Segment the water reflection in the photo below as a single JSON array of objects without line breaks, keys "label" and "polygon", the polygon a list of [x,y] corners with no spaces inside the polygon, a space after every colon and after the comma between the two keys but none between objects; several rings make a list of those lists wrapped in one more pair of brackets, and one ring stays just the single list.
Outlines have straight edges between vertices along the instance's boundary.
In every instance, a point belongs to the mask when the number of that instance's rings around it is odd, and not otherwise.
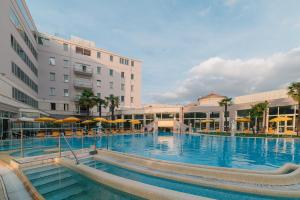
[{"label": "water reflection", "polygon": [[[200,135],[180,134],[158,133],[160,134],[131,135],[113,136],[113,141],[109,146],[110,149],[123,152],[131,153],[154,158],[190,163],[215,166],[230,167],[250,169],[270,169],[279,167],[288,162],[300,164],[300,144],[299,140],[290,138],[286,139],[254,138],[232,137],[221,137]],[[104,138],[99,146],[103,146]]]}]

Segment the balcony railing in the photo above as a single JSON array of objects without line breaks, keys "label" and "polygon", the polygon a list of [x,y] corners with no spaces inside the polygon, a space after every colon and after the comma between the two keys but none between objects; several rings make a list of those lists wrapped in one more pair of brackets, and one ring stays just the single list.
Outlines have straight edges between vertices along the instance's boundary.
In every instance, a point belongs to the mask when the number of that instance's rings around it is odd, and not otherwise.
[{"label": "balcony railing", "polygon": [[74,83],[74,87],[79,88],[88,88],[92,89],[92,82],[88,80],[79,79],[75,79],[73,85]]},{"label": "balcony railing", "polygon": [[74,66],[73,68],[75,73],[76,73],[84,75],[92,76],[93,72],[93,69],[89,67],[78,66]]}]

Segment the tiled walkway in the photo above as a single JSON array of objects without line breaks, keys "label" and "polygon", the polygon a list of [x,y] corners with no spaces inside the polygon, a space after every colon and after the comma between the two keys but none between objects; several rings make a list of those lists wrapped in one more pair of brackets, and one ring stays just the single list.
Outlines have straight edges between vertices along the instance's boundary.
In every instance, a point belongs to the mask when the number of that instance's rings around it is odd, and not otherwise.
[{"label": "tiled walkway", "polygon": [[[9,200],[32,200],[31,196],[28,193],[22,183],[17,176],[17,175],[14,174],[12,170],[5,166],[7,165],[0,161],[0,175],[2,176],[5,186]],[[0,192],[0,199],[2,197]],[[0,191],[1,193],[1,189]]]}]

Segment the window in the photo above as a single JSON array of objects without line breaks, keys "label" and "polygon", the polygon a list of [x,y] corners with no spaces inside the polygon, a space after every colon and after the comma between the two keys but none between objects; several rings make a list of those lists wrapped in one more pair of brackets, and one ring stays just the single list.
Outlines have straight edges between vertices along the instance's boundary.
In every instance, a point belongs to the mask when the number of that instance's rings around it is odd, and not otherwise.
[{"label": "window", "polygon": [[78,54],[89,56],[91,56],[91,50],[85,49],[80,47],[76,47],[75,52]]},{"label": "window", "polygon": [[124,96],[121,96],[121,102],[124,102],[124,98],[125,100]]},{"label": "window", "polygon": [[91,50],[85,49],[84,50],[84,55],[91,56]]},{"label": "window", "polygon": [[109,82],[109,88],[112,89],[113,89],[113,82]]},{"label": "window", "polygon": [[68,67],[69,63],[69,61],[65,59],[64,60],[64,67]]},{"label": "window", "polygon": [[83,48],[79,47],[76,47],[76,53],[84,55],[83,54]]},{"label": "window", "polygon": [[110,55],[110,61],[113,62],[113,57],[114,56]]},{"label": "window", "polygon": [[134,61],[131,61],[131,66],[134,66]]},{"label": "window", "polygon": [[69,104],[66,104],[65,102],[64,107],[64,111],[69,111]]},{"label": "window", "polygon": [[101,80],[97,80],[96,84],[99,88],[101,85]]},{"label": "window", "polygon": [[125,73],[123,72],[121,72],[121,78],[124,78],[125,77]]},{"label": "window", "polygon": [[37,93],[38,93],[38,85],[18,66],[14,63],[12,61],[12,73],[24,83]]},{"label": "window", "polygon": [[49,92],[49,96],[55,96],[55,88],[54,87],[50,87]]},{"label": "window", "polygon": [[63,46],[64,51],[66,51],[67,53],[68,49],[68,44],[64,43]]},{"label": "window", "polygon": [[134,85],[131,85],[131,92],[135,91],[134,90]]},{"label": "window", "polygon": [[67,83],[69,82],[69,75],[65,74],[64,75],[64,82]]},{"label": "window", "polygon": [[131,97],[131,103],[135,102],[134,101],[134,97]]},{"label": "window", "polygon": [[113,70],[111,68],[109,71],[109,75],[112,76],[113,76]]},{"label": "window", "polygon": [[97,93],[97,97],[100,98],[101,98],[101,93]]},{"label": "window", "polygon": [[97,74],[101,74],[101,67],[98,66],[97,69]]},{"label": "window", "polygon": [[97,52],[97,58],[100,59],[101,57],[101,52]]},{"label": "window", "polygon": [[124,91],[125,89],[125,84],[122,83],[121,86],[121,91]]},{"label": "window", "polygon": [[37,77],[38,75],[38,71],[36,67],[32,62],[25,52],[23,50],[19,44],[13,36],[11,34],[11,46],[14,50],[24,62]]},{"label": "window", "polygon": [[131,80],[134,80],[134,74],[131,74]]},{"label": "window", "polygon": [[49,80],[51,81],[55,81],[55,73],[54,72],[50,72]]},{"label": "window", "polygon": [[52,110],[56,110],[56,103],[50,103],[50,109]]},{"label": "window", "polygon": [[64,89],[64,96],[67,97],[69,96],[69,90],[68,89]]},{"label": "window", "polygon": [[56,64],[55,59],[55,57],[50,57],[49,60],[49,64],[53,66],[57,65]]},{"label": "window", "polygon": [[21,24],[17,16],[13,10],[11,8],[10,11],[9,15],[10,19],[15,26],[17,30],[20,34],[26,44],[32,53],[33,55],[36,59],[38,58],[38,54],[32,43],[29,38]]},{"label": "window", "polygon": [[128,59],[120,58],[120,61],[119,59],[120,64],[123,64],[128,65],[129,64],[129,60]]},{"label": "window", "polygon": [[37,101],[31,97],[22,92],[17,89],[13,87],[12,90],[12,97],[16,100],[26,104],[35,108],[38,108],[38,101]]}]

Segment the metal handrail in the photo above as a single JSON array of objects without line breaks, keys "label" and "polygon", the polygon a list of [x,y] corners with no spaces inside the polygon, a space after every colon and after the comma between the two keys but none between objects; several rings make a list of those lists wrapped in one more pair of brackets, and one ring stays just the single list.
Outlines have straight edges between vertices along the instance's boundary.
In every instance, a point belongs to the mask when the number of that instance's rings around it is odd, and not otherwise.
[{"label": "metal handrail", "polygon": [[[76,161],[76,164],[79,164],[79,161],[76,155],[71,146],[67,140],[63,133],[61,133],[61,135],[64,139],[67,144],[67,145],[69,149],[73,155]],[[61,151],[61,147],[59,150]]]}]

